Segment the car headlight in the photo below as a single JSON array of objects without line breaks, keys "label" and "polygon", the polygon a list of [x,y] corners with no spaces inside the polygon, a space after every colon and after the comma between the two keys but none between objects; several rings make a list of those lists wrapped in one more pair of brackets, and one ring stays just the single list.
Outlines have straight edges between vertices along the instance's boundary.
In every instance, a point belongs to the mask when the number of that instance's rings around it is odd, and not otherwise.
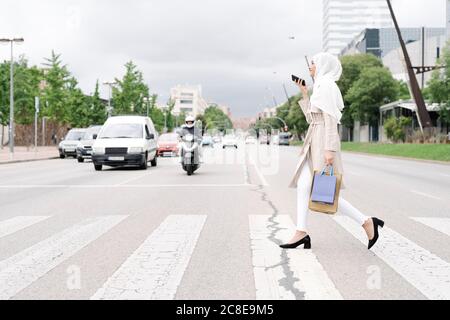
[{"label": "car headlight", "polygon": [[105,148],[103,147],[93,147],[93,153],[97,155],[104,155],[105,153]]},{"label": "car headlight", "polygon": [[139,154],[144,152],[144,149],[141,147],[132,147],[128,148],[128,153],[133,154]]}]

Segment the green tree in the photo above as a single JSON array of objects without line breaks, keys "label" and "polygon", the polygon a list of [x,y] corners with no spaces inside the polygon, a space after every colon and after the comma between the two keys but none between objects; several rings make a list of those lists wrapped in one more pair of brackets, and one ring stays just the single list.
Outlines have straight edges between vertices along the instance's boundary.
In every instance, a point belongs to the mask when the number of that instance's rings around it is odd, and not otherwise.
[{"label": "green tree", "polygon": [[[353,55],[344,56],[341,58],[341,62],[343,69],[342,75],[340,79],[337,83],[341,91],[344,98],[344,103],[347,107],[350,103],[346,98],[348,91],[353,87],[354,83],[358,81],[363,70],[367,68],[378,67],[382,67],[383,65],[381,60],[375,56],[371,54],[357,54]],[[344,108],[341,123],[349,128],[354,128],[354,120],[353,115],[350,108]]]},{"label": "green tree", "polygon": [[443,123],[450,124],[450,41],[446,47],[443,51],[443,55],[438,62],[446,67],[442,71],[442,69],[434,71],[431,79],[428,84],[428,88],[429,96],[432,101],[433,102],[441,104],[441,109],[439,113],[440,119]]},{"label": "green tree", "polygon": [[70,73],[65,65],[62,64],[61,56],[53,51],[52,50],[51,57],[45,59],[44,68],[44,74],[45,86],[43,92],[42,107],[42,114],[48,117],[52,120],[60,122],[66,122],[67,105],[66,103],[68,82],[70,81]]},{"label": "green tree", "polygon": [[89,117],[91,126],[92,125],[101,125],[106,121],[107,117],[106,107],[101,98],[100,99],[99,85],[99,81],[97,80],[95,87],[94,93],[89,97],[88,102],[90,109],[90,113]]},{"label": "green tree", "polygon": [[201,119],[204,130],[208,130],[217,129],[223,132],[228,129],[232,129],[233,125],[231,119],[220,109],[215,105],[210,105],[205,111]]},{"label": "green tree", "polygon": [[384,104],[395,101],[398,97],[399,93],[399,82],[392,77],[392,75],[388,69],[380,67],[371,67],[369,68],[365,68],[361,73],[359,78],[348,91],[345,97],[346,101],[348,101],[352,118],[361,122],[375,125],[378,123],[379,115],[379,107]]},{"label": "green tree", "polygon": [[149,88],[144,82],[142,72],[138,70],[136,65],[131,61],[125,64],[126,73],[121,80],[116,79],[117,85],[113,90],[114,114],[135,114],[142,115],[146,114],[146,104],[144,100],[145,97],[149,97]]}]

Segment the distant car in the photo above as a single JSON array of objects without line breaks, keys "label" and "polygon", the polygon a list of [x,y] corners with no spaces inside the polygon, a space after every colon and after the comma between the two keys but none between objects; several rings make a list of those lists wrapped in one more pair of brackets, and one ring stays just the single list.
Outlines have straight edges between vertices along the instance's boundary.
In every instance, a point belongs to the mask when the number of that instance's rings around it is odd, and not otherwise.
[{"label": "distant car", "polygon": [[221,143],[221,139],[222,140],[220,136],[214,136],[213,138],[213,142],[216,143]]},{"label": "distant car", "polygon": [[268,136],[260,136],[260,139],[259,137],[260,144],[269,144],[270,141]]},{"label": "distant car", "polygon": [[212,137],[210,136],[204,136],[202,140],[202,146],[205,146],[214,147],[214,142]]},{"label": "distant car", "polygon": [[237,139],[234,135],[226,135],[222,140],[223,149],[225,149],[227,147],[233,147],[237,149],[238,148],[238,144]]},{"label": "distant car", "polygon": [[158,135],[151,118],[140,116],[119,116],[109,118],[103,126],[94,143],[93,148],[92,160],[96,171],[101,171],[104,164],[111,167],[128,166],[137,166],[142,169],[147,170],[149,160],[153,168],[157,166],[157,143]]},{"label": "distant car", "polygon": [[83,163],[85,159],[91,159],[92,155],[92,146],[94,143],[96,136],[100,131],[102,127],[103,126],[90,126],[86,131],[82,139],[79,141],[76,152],[77,152],[77,159],[79,163]]},{"label": "distant car", "polygon": [[273,135],[271,138],[271,143],[274,145],[279,145],[280,138],[279,135]]},{"label": "distant car", "polygon": [[76,158],[77,156],[77,149],[76,151],[79,141],[84,137],[86,130],[87,129],[71,129],[67,134],[65,138],[60,143],[58,147],[59,151],[60,158],[63,159],[70,156],[71,157]]},{"label": "distant car", "polygon": [[168,134],[163,134],[159,137],[158,142],[158,151],[157,153],[158,157],[165,156],[178,156],[179,154],[179,135],[176,133],[166,133]]},{"label": "distant car", "polygon": [[280,133],[279,136],[279,143],[277,144],[282,145],[289,146],[290,144],[291,134],[289,133]]},{"label": "distant car", "polygon": [[248,144],[255,144],[257,143],[257,139],[253,136],[249,136],[245,139],[245,143]]}]

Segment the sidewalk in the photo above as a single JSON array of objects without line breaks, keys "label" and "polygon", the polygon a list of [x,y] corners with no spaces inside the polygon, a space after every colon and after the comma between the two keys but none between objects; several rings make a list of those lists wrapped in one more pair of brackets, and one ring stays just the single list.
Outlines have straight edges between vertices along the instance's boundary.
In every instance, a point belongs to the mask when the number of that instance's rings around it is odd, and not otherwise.
[{"label": "sidewalk", "polygon": [[41,160],[58,158],[59,154],[58,150],[56,146],[44,147],[38,147],[36,151],[31,146],[30,148],[24,147],[14,147],[14,154],[12,159],[10,155],[8,146],[4,146],[4,148],[0,150],[0,165],[3,164],[9,163],[24,162]]}]

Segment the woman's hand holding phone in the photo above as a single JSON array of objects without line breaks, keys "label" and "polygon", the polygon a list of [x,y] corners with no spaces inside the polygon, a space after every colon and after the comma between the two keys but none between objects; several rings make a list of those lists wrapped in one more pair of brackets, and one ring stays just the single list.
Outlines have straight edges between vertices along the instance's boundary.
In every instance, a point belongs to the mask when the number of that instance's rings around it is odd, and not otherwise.
[{"label": "woman's hand holding phone", "polygon": [[302,93],[303,97],[307,97],[308,95],[308,89],[306,85],[306,81],[296,76],[292,75],[292,79],[299,88]]}]

